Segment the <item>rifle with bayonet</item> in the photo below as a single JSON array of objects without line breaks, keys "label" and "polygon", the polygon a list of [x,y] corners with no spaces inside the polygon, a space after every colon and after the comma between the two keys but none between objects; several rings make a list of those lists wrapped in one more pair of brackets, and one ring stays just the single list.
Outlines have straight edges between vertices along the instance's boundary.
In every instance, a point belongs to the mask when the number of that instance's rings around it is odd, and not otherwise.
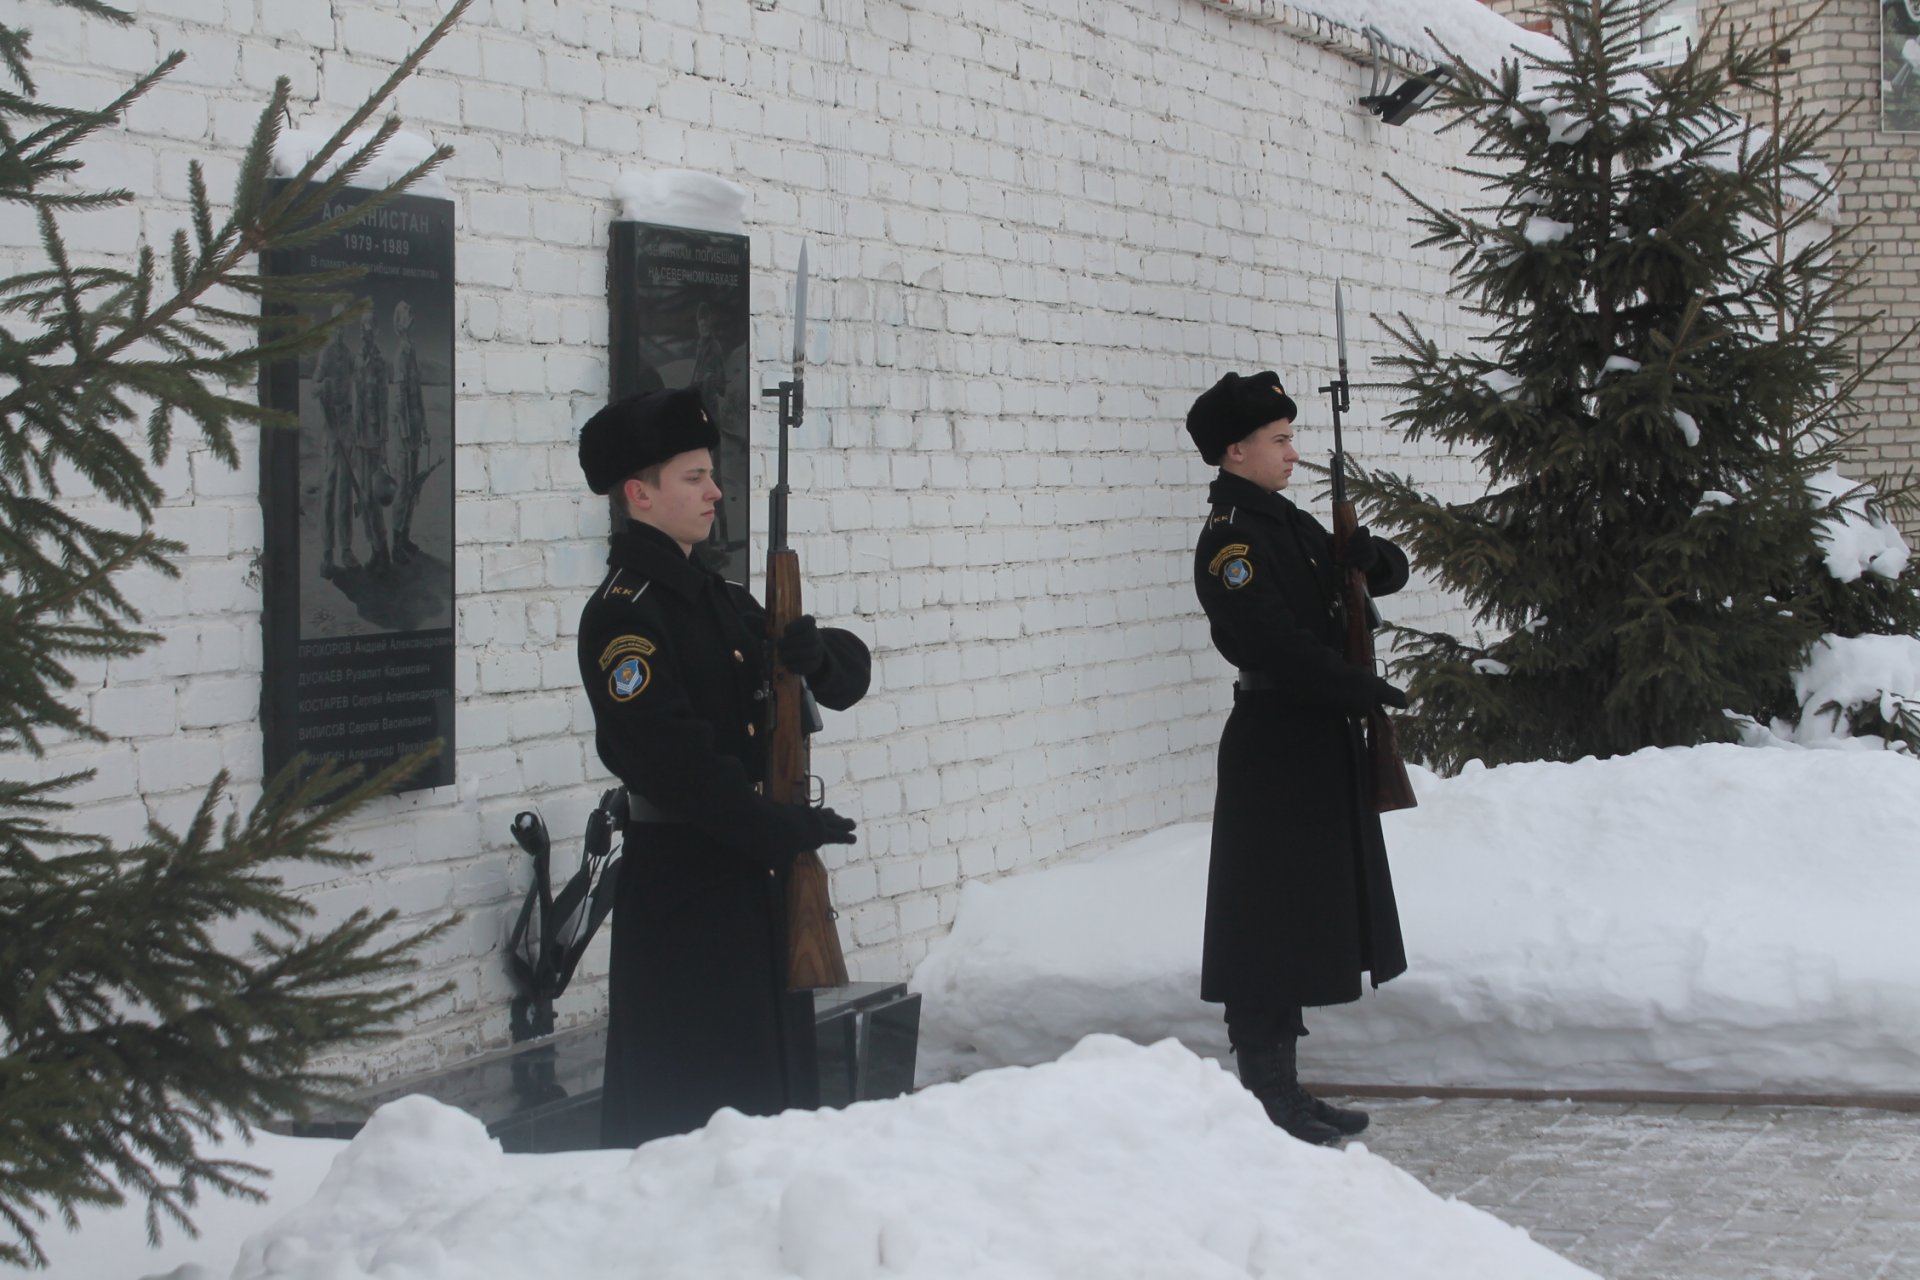
[{"label": "rifle with bayonet", "polygon": [[[820,724],[814,700],[804,681],[783,665],[773,644],[803,612],[799,561],[787,540],[789,432],[797,430],[804,417],[804,374],[807,313],[807,249],[802,244],[795,283],[793,377],[761,392],[763,397],[778,399],[777,481],[770,491],[765,601],[768,641],[769,715],[765,796],[778,803],[812,803],[808,737]],[[788,888],[788,988],[795,991],[848,984],[848,975],[830,900],[827,872],[816,850],[799,853],[790,869]]]},{"label": "rifle with bayonet", "polygon": [[[1336,564],[1341,566],[1341,595],[1345,624],[1344,655],[1350,664],[1376,674],[1378,665],[1373,632],[1379,621],[1362,571],[1346,566],[1346,546],[1358,527],[1356,509],[1346,493],[1341,425],[1343,413],[1350,408],[1347,353],[1344,326],[1343,286],[1337,281],[1335,298],[1338,378],[1319,390],[1330,395],[1334,442],[1331,463],[1333,533]],[[1367,713],[1365,731],[1369,791],[1377,813],[1416,807],[1417,801],[1397,741],[1394,725],[1384,708],[1376,705]]]}]

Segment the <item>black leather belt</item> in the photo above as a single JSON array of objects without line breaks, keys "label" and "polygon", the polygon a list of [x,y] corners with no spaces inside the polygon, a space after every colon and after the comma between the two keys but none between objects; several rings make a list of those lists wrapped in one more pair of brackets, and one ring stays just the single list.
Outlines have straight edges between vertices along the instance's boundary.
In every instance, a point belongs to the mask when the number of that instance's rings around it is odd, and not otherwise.
[{"label": "black leather belt", "polygon": [[673,817],[638,793],[627,789],[628,820],[633,823],[679,824],[683,819]]},{"label": "black leather belt", "polygon": [[1280,685],[1276,677],[1269,673],[1243,670],[1239,670],[1236,675],[1235,685],[1238,689],[1246,691],[1270,691],[1279,689]]}]

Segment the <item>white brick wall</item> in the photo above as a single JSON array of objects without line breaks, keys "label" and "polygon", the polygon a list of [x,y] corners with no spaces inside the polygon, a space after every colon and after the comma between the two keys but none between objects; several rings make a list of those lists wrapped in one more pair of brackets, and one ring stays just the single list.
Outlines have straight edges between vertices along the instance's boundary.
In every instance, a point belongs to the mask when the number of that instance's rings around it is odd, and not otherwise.
[{"label": "white brick wall", "polygon": [[[814,756],[835,807],[862,821],[860,845],[827,850],[853,968],[860,977],[902,978],[951,920],[959,885],[1206,814],[1228,682],[1190,593],[1190,550],[1208,476],[1180,427],[1190,399],[1227,369],[1279,368],[1303,407],[1302,446],[1324,455],[1334,277],[1347,279],[1356,377],[1385,346],[1366,312],[1406,312],[1445,342],[1463,338],[1441,260],[1412,254],[1407,210],[1385,175],[1458,204],[1458,143],[1422,121],[1386,129],[1353,105],[1368,81],[1350,34],[1251,21],[1199,0],[695,3],[575,2],[479,5],[399,98],[409,128],[457,148],[447,173],[458,225],[458,783],[376,805],[350,835],[375,861],[352,876],[315,872],[311,892],[325,919],[370,903],[424,922],[461,908],[469,920],[434,947],[426,977],[455,985],[405,1036],[344,1060],[370,1076],[412,1072],[504,1041],[508,988],[500,952],[528,872],[507,831],[514,811],[537,805],[569,854],[606,777],[593,752],[571,646],[580,600],[600,575],[606,510],[579,483],[572,439],[607,393],[605,268],[610,185],[623,167],[686,166],[722,174],[750,190],[756,378],[776,380],[799,241],[812,244],[816,328],[807,425],[793,458],[793,524],[812,610],[874,643],[876,688],[854,713],[832,717]],[[190,65],[136,113],[134,129],[94,143],[95,182],[127,182],[143,197],[76,243],[117,253],[138,233],[158,244],[182,221],[186,161],[205,158],[221,191],[273,75],[293,78],[297,119],[341,116],[440,9],[412,0],[149,0],[126,32],[28,2],[43,87],[66,100],[101,101],[167,49],[186,48]],[[132,838],[150,815],[178,823],[217,768],[232,768],[242,804],[259,791],[259,529],[254,441],[236,474],[188,440],[163,469],[163,529],[190,544],[181,584],[147,576],[129,584],[163,642],[136,660],[85,665],[79,690],[113,745],[59,744],[48,762],[4,761],[9,773],[101,766],[84,793],[90,826]],[[1458,491],[1470,469],[1376,430],[1387,394],[1359,392],[1349,446],[1368,463],[1400,465]],[[1399,621],[1460,621],[1432,592],[1412,591],[1390,607]],[[599,956],[560,1011],[571,1021],[602,1007]],[[17,264],[33,243],[14,219],[0,225],[0,256]]]}]

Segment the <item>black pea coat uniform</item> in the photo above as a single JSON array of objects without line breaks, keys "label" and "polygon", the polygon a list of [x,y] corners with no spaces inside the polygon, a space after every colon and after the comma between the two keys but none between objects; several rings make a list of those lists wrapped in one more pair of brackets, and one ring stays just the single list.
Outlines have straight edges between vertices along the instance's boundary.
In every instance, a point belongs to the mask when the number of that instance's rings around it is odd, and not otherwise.
[{"label": "black pea coat uniform", "polygon": [[[1202,966],[1202,998],[1253,1011],[1351,1002],[1359,997],[1363,970],[1376,986],[1406,970],[1406,961],[1379,820],[1365,794],[1360,716],[1381,702],[1385,681],[1346,662],[1332,536],[1313,517],[1242,477],[1223,471],[1208,491],[1212,507],[1196,543],[1195,582],[1216,649],[1267,689],[1238,688],[1219,748]],[[1380,561],[1368,574],[1374,595],[1397,591],[1409,577],[1405,555],[1382,539]]]},{"label": "black pea coat uniform", "polygon": [[[578,662],[595,719],[597,751],[608,769],[663,820],[629,823],[612,915],[608,1043],[603,1100],[602,1145],[622,1147],[699,1128],[722,1106],[768,1115],[787,1105],[784,1033],[786,871],[793,856],[818,840],[805,809],[767,801],[756,788],[764,773],[765,612],[747,591],[698,566],[664,533],[635,521],[611,539],[610,571],[581,615]],[[842,710],[866,692],[871,658],[858,636],[822,627],[828,664],[808,682],[820,704]]]}]

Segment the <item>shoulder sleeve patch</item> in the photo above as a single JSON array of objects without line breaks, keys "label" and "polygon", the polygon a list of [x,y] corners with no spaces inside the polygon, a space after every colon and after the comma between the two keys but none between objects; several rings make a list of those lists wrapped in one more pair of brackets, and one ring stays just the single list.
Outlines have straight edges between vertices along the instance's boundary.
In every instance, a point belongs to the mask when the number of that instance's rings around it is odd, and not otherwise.
[{"label": "shoulder sleeve patch", "polygon": [[624,656],[632,655],[643,658],[654,654],[656,647],[650,640],[638,635],[626,634],[615,638],[603,650],[598,659],[598,666],[601,671],[606,671]]},{"label": "shoulder sleeve patch", "polygon": [[1216,576],[1221,576],[1228,563],[1237,557],[1245,557],[1250,551],[1249,545],[1242,543],[1234,543],[1223,547],[1213,558],[1209,564],[1208,572]]},{"label": "shoulder sleeve patch", "polygon": [[631,700],[641,694],[650,683],[651,672],[646,660],[637,654],[630,654],[615,665],[608,678],[608,691],[614,701],[621,702]]}]

